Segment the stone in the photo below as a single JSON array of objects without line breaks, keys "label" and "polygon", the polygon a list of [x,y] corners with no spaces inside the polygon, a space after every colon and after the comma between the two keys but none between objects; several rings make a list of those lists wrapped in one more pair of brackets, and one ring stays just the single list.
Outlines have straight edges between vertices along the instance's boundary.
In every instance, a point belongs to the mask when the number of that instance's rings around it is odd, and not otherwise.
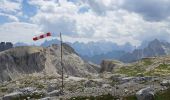
[{"label": "stone", "polygon": [[8,94],[3,97],[2,100],[11,100],[19,98],[24,95],[23,94],[22,92],[14,92],[9,94]]},{"label": "stone", "polygon": [[51,92],[60,88],[57,86],[55,85],[57,84],[48,84],[47,88],[47,92]]},{"label": "stone", "polygon": [[36,92],[36,88],[32,87],[25,87],[27,88],[19,89],[19,92],[21,92],[25,94],[30,94],[34,92],[35,90]]},{"label": "stone", "polygon": [[92,80],[89,80],[85,82],[85,87],[96,87],[96,82]]},{"label": "stone", "polygon": [[126,83],[131,81],[135,78],[133,77],[127,77],[123,78],[120,78],[119,80],[120,84]]},{"label": "stone", "polygon": [[148,87],[147,87],[145,88],[144,88],[140,90],[136,93],[137,100],[154,100],[154,90],[152,88]]},{"label": "stone", "polygon": [[62,93],[61,92],[60,90],[55,90],[53,91],[48,93],[48,96],[52,97],[57,96],[58,96]]},{"label": "stone", "polygon": [[51,97],[46,97],[41,99],[39,100],[52,100]]},{"label": "stone", "polygon": [[170,86],[170,80],[164,80],[159,84],[162,86],[166,86],[166,87]]}]

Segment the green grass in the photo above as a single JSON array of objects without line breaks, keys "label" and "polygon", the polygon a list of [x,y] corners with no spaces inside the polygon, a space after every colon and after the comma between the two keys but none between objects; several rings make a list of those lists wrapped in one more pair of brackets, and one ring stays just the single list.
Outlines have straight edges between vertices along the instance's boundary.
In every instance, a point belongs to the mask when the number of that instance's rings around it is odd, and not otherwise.
[{"label": "green grass", "polygon": [[161,92],[156,93],[155,98],[155,100],[170,100],[170,87],[168,90]]},{"label": "green grass", "polygon": [[146,66],[153,64],[153,62],[149,59],[146,58],[141,61],[143,61],[143,65]]},{"label": "green grass", "polygon": [[7,92],[8,90],[8,88],[4,87],[0,87],[0,92]]},{"label": "green grass", "polygon": [[102,95],[94,97],[95,96],[85,97],[81,96],[77,97],[73,97],[68,100],[117,100],[118,98],[111,96],[113,95],[108,94],[106,95]]},{"label": "green grass", "polygon": [[170,70],[170,64],[161,64],[155,69],[166,70]]},{"label": "green grass", "polygon": [[116,73],[123,74],[130,76],[136,76],[140,73],[143,73],[145,71],[144,68],[143,68],[139,66],[125,66],[127,67],[123,67],[119,69]]},{"label": "green grass", "polygon": [[145,73],[146,76],[165,76],[170,75],[170,64],[160,64],[159,66],[154,69],[150,71]]},{"label": "green grass", "polygon": [[[105,94],[107,95],[102,95],[98,96],[94,97],[96,96],[85,97],[81,96],[75,97],[70,98],[69,100],[119,100],[120,98],[112,96],[111,94]],[[137,100],[136,96],[129,96],[128,97],[124,97],[120,100]]]},{"label": "green grass", "polygon": [[132,95],[133,96],[124,97],[123,100],[137,100],[136,96]]}]

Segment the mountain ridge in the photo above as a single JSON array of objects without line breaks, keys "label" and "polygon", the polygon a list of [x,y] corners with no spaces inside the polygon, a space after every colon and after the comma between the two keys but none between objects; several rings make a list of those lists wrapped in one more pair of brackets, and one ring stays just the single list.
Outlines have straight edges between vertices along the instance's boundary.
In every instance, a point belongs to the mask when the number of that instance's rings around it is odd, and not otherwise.
[{"label": "mountain ridge", "polygon": [[157,39],[154,39],[154,40],[148,43],[147,47],[146,47],[142,49],[135,49],[132,53],[128,53],[122,56],[122,58],[121,56],[119,60],[125,62],[130,63],[128,62],[133,62],[139,60],[143,58],[150,57],[161,56],[165,55],[169,55],[170,51],[170,43],[166,42],[162,42]]},{"label": "mountain ridge", "polygon": [[[60,76],[61,74],[60,55],[60,46],[58,45],[51,45],[51,46],[44,48],[46,47],[32,46],[24,46],[12,48],[4,51],[0,52],[0,62],[1,60],[0,67],[0,82],[7,81],[22,77],[24,75],[32,74],[39,75],[44,75],[45,72],[48,75],[53,75]],[[63,44],[63,57],[64,73],[68,75],[83,77],[87,75],[91,75],[91,73],[97,73],[96,69],[94,68],[95,66],[88,63],[81,59],[76,52],[75,52],[73,48],[66,44]]]}]

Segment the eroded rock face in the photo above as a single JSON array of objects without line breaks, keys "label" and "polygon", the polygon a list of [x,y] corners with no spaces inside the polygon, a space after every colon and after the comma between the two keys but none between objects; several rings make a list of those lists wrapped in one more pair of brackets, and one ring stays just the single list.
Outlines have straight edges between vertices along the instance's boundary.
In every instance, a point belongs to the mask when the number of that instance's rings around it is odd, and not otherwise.
[{"label": "eroded rock face", "polygon": [[38,73],[42,71],[45,67],[45,63],[46,59],[45,56],[42,51],[43,51],[43,48],[41,48],[35,47],[37,48],[29,47],[16,47],[18,48],[13,48],[11,49],[0,53],[0,82],[7,81],[11,80],[16,78],[22,76],[22,74],[27,74]]},{"label": "eroded rock face", "polygon": [[[18,47],[14,48],[1,52],[0,53],[0,82],[8,81],[13,79],[21,77],[26,74],[45,74],[43,73],[50,75],[57,75],[61,74],[61,67],[62,69],[60,62],[61,61],[60,54],[60,46],[56,45],[52,45],[52,46],[46,48],[40,47],[27,46],[23,47]],[[90,64],[82,60],[79,56],[69,45],[65,44],[63,44],[63,61],[64,73],[68,75],[77,76],[81,76],[81,77],[92,74],[93,73],[97,73],[97,72],[94,67],[94,64],[93,66]]]},{"label": "eroded rock face", "polygon": [[101,65],[101,71],[100,69],[101,74],[103,72],[113,72],[114,69],[119,67],[120,65],[121,67],[121,62],[117,61],[109,60],[103,60],[100,65]]}]

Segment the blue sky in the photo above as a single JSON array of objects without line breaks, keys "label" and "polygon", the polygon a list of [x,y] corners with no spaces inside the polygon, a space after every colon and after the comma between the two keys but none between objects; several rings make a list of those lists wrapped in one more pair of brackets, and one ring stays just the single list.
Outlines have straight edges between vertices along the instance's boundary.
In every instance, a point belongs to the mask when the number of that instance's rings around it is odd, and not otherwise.
[{"label": "blue sky", "polygon": [[[121,45],[127,42],[129,42],[134,45],[139,45],[142,41],[149,40],[156,38],[169,41],[170,35],[170,1],[168,0],[115,0],[0,0],[0,41],[10,41],[15,43],[18,42],[33,43],[32,37],[38,34],[46,32],[53,32],[55,39],[59,32],[61,32],[64,34],[64,40],[70,42],[80,41],[81,42],[96,41],[103,40],[115,42]],[[38,42],[40,43],[44,41],[44,40]],[[52,39],[51,37],[47,39]]]}]

